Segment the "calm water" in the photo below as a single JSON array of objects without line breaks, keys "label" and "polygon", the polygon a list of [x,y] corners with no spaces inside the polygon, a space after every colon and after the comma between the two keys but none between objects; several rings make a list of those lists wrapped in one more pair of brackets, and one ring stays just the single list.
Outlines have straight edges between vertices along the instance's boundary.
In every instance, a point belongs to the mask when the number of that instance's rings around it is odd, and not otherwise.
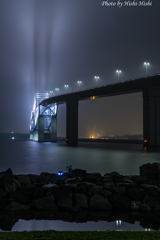
[{"label": "calm water", "polygon": [[[11,167],[14,174],[26,174],[30,173],[35,174],[39,174],[43,172],[57,173],[59,170],[64,171],[67,165],[72,165],[73,169],[78,168],[84,169],[88,172],[99,172],[103,174],[115,171],[119,172],[121,174],[128,175],[139,174],[139,166],[147,163],[160,162],[160,152],[156,151],[144,151],[142,144],[100,143],[88,143],[80,142],[78,146],[74,147],[66,147],[65,142],[53,143],[41,143],[29,141],[21,141],[9,140],[4,141],[0,140],[0,171],[4,171]],[[73,223],[51,220],[32,220],[28,221],[20,220],[13,226],[12,230],[16,230],[20,231],[25,230],[45,230],[49,229],[62,230],[131,230],[145,230],[138,223],[132,224],[122,222],[121,225],[117,225],[115,221],[110,223],[104,221],[102,222]]]}]

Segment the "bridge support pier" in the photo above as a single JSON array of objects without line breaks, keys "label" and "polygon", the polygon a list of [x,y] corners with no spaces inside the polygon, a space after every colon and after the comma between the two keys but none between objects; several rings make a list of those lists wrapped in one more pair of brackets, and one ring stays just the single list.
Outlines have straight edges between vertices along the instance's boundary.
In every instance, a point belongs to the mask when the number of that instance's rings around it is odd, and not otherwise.
[{"label": "bridge support pier", "polygon": [[143,90],[143,131],[144,147],[160,147],[160,87],[153,87],[151,88],[150,88]]},{"label": "bridge support pier", "polygon": [[75,100],[71,101],[67,101],[66,104],[66,144],[69,145],[74,145],[78,144],[78,100]]},{"label": "bridge support pier", "polygon": [[57,118],[58,117],[54,116],[51,118],[51,122],[50,131],[44,131],[44,121],[45,115],[44,117],[43,115],[38,117],[38,129],[34,129],[32,133],[30,135],[30,139],[35,141],[42,142],[57,142]]}]

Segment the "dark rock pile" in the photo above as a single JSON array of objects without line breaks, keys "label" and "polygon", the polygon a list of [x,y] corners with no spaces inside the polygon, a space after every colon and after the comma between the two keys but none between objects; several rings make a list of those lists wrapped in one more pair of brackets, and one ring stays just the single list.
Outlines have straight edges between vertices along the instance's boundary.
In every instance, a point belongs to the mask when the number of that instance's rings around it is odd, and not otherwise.
[{"label": "dark rock pile", "polygon": [[103,176],[99,173],[88,173],[84,170],[78,169],[73,170],[60,176],[53,174],[44,172],[39,175],[27,174],[29,175],[14,175],[10,169],[5,172],[0,172],[0,210],[11,211],[18,211],[37,210],[57,212],[59,210],[76,212],[84,210],[102,211],[117,210],[128,211],[126,210],[147,212],[152,211],[160,211],[160,163],[154,163],[152,164],[146,164],[140,167],[140,175],[128,176],[123,176],[116,172],[107,173]]}]

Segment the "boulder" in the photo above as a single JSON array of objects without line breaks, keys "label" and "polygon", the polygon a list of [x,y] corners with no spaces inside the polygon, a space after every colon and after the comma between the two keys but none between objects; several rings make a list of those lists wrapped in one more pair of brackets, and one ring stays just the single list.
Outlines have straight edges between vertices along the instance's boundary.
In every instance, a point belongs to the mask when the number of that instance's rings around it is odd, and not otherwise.
[{"label": "boulder", "polygon": [[86,195],[88,194],[88,192],[87,188],[83,185],[82,186],[78,186],[74,191],[74,193],[82,193]]},{"label": "boulder", "polygon": [[4,210],[9,211],[26,211],[30,209],[30,207],[25,205],[23,205],[17,202],[10,202],[4,209]]},{"label": "boulder", "polygon": [[16,191],[21,185],[20,184],[18,180],[16,180],[12,174],[4,174],[0,175],[0,185],[7,193]]},{"label": "boulder", "polygon": [[127,194],[132,200],[139,201],[137,200],[141,201],[143,198],[145,194],[145,193],[142,189],[136,188],[130,188],[127,193]]},{"label": "boulder", "polygon": [[27,185],[31,184],[31,183],[29,175],[28,175],[18,174],[20,175],[16,175],[16,177],[21,184],[22,185]]},{"label": "boulder", "polygon": [[139,201],[132,201],[131,204],[131,210],[135,211],[139,211],[141,206],[141,202]]},{"label": "boulder", "polygon": [[141,204],[140,206],[140,210],[144,212],[150,212],[150,207],[149,206],[145,204]]},{"label": "boulder", "polygon": [[88,209],[88,199],[86,195],[82,193],[78,194],[74,194],[74,204],[75,206],[79,206],[79,207],[84,209]]},{"label": "boulder", "polygon": [[101,185],[95,185],[97,186],[93,186],[90,190],[90,191],[93,195],[101,193],[103,189],[103,186]]},{"label": "boulder", "polygon": [[13,173],[11,169],[10,168],[5,171],[0,173],[1,174],[9,174],[13,175]]},{"label": "boulder", "polygon": [[131,177],[131,180],[137,185],[145,184],[146,182],[146,177],[144,176],[139,175],[135,175]]},{"label": "boulder", "polygon": [[31,200],[30,197],[30,192],[20,189],[21,190],[18,190],[12,193],[10,193],[10,199],[12,199],[12,201],[17,202],[21,203],[19,204],[25,204],[23,205],[29,204]]},{"label": "boulder", "polygon": [[7,192],[2,188],[0,186],[0,198],[6,197],[7,196]]},{"label": "boulder", "polygon": [[149,192],[150,191],[154,191],[158,190],[158,187],[156,185],[148,184],[142,184],[141,187],[145,190]]},{"label": "boulder", "polygon": [[121,194],[113,194],[109,199],[111,203],[114,207],[115,209],[120,210],[129,210],[130,206],[130,202],[129,198]]},{"label": "boulder", "polygon": [[46,175],[42,175],[38,176],[40,175],[29,174],[30,180],[31,178],[31,183],[37,186],[38,187],[40,187],[49,183],[48,179],[44,176]]},{"label": "boulder", "polygon": [[72,175],[76,177],[77,176],[81,177],[85,177],[86,175],[86,170],[77,169],[73,169],[75,170],[72,170]]},{"label": "boulder", "polygon": [[57,179],[57,174],[54,174],[53,172],[53,174],[45,172],[43,172],[39,175],[41,176],[45,176],[45,178],[49,181],[47,182],[54,183],[55,183]]},{"label": "boulder", "polygon": [[113,192],[116,193],[121,194],[125,194],[126,192],[126,187],[113,187]]},{"label": "boulder", "polygon": [[39,199],[44,197],[45,195],[45,190],[41,188],[35,188],[34,192],[32,193],[31,197],[34,201],[34,199]]},{"label": "boulder", "polygon": [[101,174],[95,173],[91,173],[93,174],[88,174],[84,177],[83,181],[85,182],[89,182],[97,184],[98,183],[102,181],[102,177]]},{"label": "boulder", "polygon": [[147,177],[148,178],[156,180],[154,181],[159,181],[160,179],[160,163],[151,163],[153,164],[147,163],[149,164],[145,164],[141,166],[140,167],[140,175],[143,176]]},{"label": "boulder", "polygon": [[159,211],[160,209],[160,193],[158,192],[150,192],[146,194],[144,198],[143,203],[149,206],[151,210],[155,211]]},{"label": "boulder", "polygon": [[58,208],[56,204],[55,203],[55,199],[53,194],[51,194],[51,195],[43,197],[43,198],[35,200],[31,203],[31,208],[38,210],[53,211],[58,211]]},{"label": "boulder", "polygon": [[56,202],[58,206],[59,207],[63,209],[71,208],[73,204],[73,192],[72,188],[64,186],[57,188],[54,189],[54,193],[56,200]]},{"label": "boulder", "polygon": [[0,210],[4,209],[4,208],[7,204],[7,199],[0,199]]},{"label": "boulder", "polygon": [[107,210],[111,210],[112,208],[112,206],[108,200],[108,199],[98,194],[97,194],[93,196],[89,199],[90,206],[89,206],[91,210],[96,210],[100,211]]},{"label": "boulder", "polygon": [[112,195],[112,192],[106,190],[102,190],[100,194],[106,198]]}]

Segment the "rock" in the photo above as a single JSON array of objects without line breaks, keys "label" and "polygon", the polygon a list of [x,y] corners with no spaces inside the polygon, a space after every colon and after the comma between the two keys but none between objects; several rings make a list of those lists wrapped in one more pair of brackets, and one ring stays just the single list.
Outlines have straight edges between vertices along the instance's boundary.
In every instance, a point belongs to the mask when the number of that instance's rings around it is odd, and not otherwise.
[{"label": "rock", "polygon": [[4,208],[7,204],[7,199],[0,199],[0,210],[4,209]]},{"label": "rock", "polygon": [[0,186],[0,198],[6,197],[7,196],[7,192],[2,188]]},{"label": "rock", "polygon": [[87,188],[83,185],[82,186],[78,186],[74,191],[74,193],[82,193],[86,195],[88,194],[88,192]]},{"label": "rock", "polygon": [[94,195],[99,193],[102,192],[103,186],[99,185],[95,185],[97,186],[93,186],[90,190],[90,192]]},{"label": "rock", "polygon": [[45,190],[40,188],[35,188],[34,192],[32,193],[31,197],[34,201],[34,199],[39,199],[44,197],[45,195]]},{"label": "rock", "polygon": [[63,209],[71,208],[73,204],[73,192],[72,188],[63,186],[63,187],[56,188],[54,189],[55,199],[56,197],[56,202],[58,206],[59,207]]},{"label": "rock", "polygon": [[23,205],[17,202],[12,202],[8,204],[4,209],[4,210],[9,211],[26,211],[30,209],[30,207],[25,205]]},{"label": "rock", "polygon": [[156,185],[146,184],[142,184],[141,187],[147,191],[154,191],[158,190],[158,187]]},{"label": "rock", "polygon": [[13,175],[13,173],[11,169],[10,168],[5,171],[0,173],[5,174],[9,174]]},{"label": "rock", "polygon": [[9,174],[3,174],[1,175],[0,176],[0,185],[7,193],[16,191],[21,185],[20,185],[19,181],[14,178],[13,175]]},{"label": "rock", "polygon": [[126,190],[126,187],[113,187],[113,192],[116,193],[121,194],[125,194]]},{"label": "rock", "polygon": [[36,188],[35,185],[31,184],[27,185],[23,185],[19,190],[21,190],[28,191],[30,193],[32,193],[35,189]]},{"label": "rock", "polygon": [[156,192],[150,192],[146,194],[144,198],[143,203],[149,206],[151,210],[156,211],[160,210],[160,193]]},{"label": "rock", "polygon": [[55,182],[57,179],[57,174],[52,173],[51,175],[51,173],[43,172],[39,175],[41,176],[45,176],[45,178],[49,181],[47,182],[55,183]]},{"label": "rock", "polygon": [[98,194],[97,194],[93,196],[89,199],[90,205],[91,206],[89,206],[91,210],[99,210],[97,211],[106,210],[111,210],[112,208],[112,206],[108,200],[109,199],[107,199],[102,196]]},{"label": "rock", "polygon": [[31,203],[31,208],[39,210],[52,211],[58,211],[58,208],[56,204],[55,203],[55,199],[53,194],[51,194],[51,195],[43,197],[43,198],[35,200]]},{"label": "rock", "polygon": [[69,184],[65,184],[65,186],[76,189],[77,185],[78,184],[67,183]]},{"label": "rock", "polygon": [[37,175],[29,174],[30,180],[31,178],[31,183],[37,186],[38,187],[40,187],[49,183],[46,177],[44,176],[46,175],[39,175],[41,176]]},{"label": "rock", "polygon": [[85,176],[83,180],[84,182],[88,182],[95,183],[95,184],[102,181],[102,177],[101,174],[93,173],[91,174],[89,174]]},{"label": "rock", "polygon": [[149,212],[150,211],[150,207],[149,206],[145,204],[141,204],[140,206],[140,210],[144,212]]},{"label": "rock", "polygon": [[115,209],[120,210],[129,210],[130,206],[130,203],[129,198],[121,194],[113,194],[109,199],[111,203],[114,207]]},{"label": "rock", "polygon": [[104,189],[111,190],[113,190],[114,184],[113,182],[108,182],[103,184]]},{"label": "rock", "polygon": [[79,208],[87,209],[88,207],[88,199],[85,194],[81,193],[82,194],[74,194],[74,205],[81,207]]},{"label": "rock", "polygon": [[112,192],[106,190],[102,190],[100,194],[106,198],[112,195]]},{"label": "rock", "polygon": [[143,176],[153,179],[156,181],[159,181],[160,179],[160,163],[151,163],[153,164],[147,163],[149,164],[145,164],[141,166],[140,167],[140,175]]},{"label": "rock", "polygon": [[88,182],[83,182],[83,184],[87,189],[87,191],[91,189],[90,188],[94,187],[96,185],[94,183]]},{"label": "rock", "polygon": [[85,177],[86,175],[86,170],[77,169],[73,169],[75,170],[72,170],[72,175],[76,177],[77,176],[81,177]]},{"label": "rock", "polygon": [[131,210],[135,211],[139,211],[141,206],[141,202],[139,201],[132,201],[131,204]]},{"label": "rock", "polygon": [[119,176],[121,175],[117,172],[110,172],[112,173],[108,173],[104,174],[104,177],[109,176],[110,177]]},{"label": "rock", "polygon": [[31,200],[30,197],[30,192],[23,190],[18,190],[10,194],[10,199],[12,199],[12,201],[17,202],[19,202],[21,204],[25,204],[23,205],[29,204]]},{"label": "rock", "polygon": [[135,175],[131,177],[131,179],[134,183],[138,185],[145,184],[146,182],[146,177],[145,176]]},{"label": "rock", "polygon": [[49,183],[50,184],[43,185],[42,188],[45,189],[49,189],[59,187],[57,184]]},{"label": "rock", "polygon": [[21,184],[23,185],[27,185],[31,184],[30,178],[29,175],[28,175],[18,174],[20,175],[16,175],[16,177]]},{"label": "rock", "polygon": [[127,193],[127,194],[131,199],[136,201],[140,200],[140,202],[143,198],[145,194],[146,193],[142,190],[138,188],[130,188]]}]

